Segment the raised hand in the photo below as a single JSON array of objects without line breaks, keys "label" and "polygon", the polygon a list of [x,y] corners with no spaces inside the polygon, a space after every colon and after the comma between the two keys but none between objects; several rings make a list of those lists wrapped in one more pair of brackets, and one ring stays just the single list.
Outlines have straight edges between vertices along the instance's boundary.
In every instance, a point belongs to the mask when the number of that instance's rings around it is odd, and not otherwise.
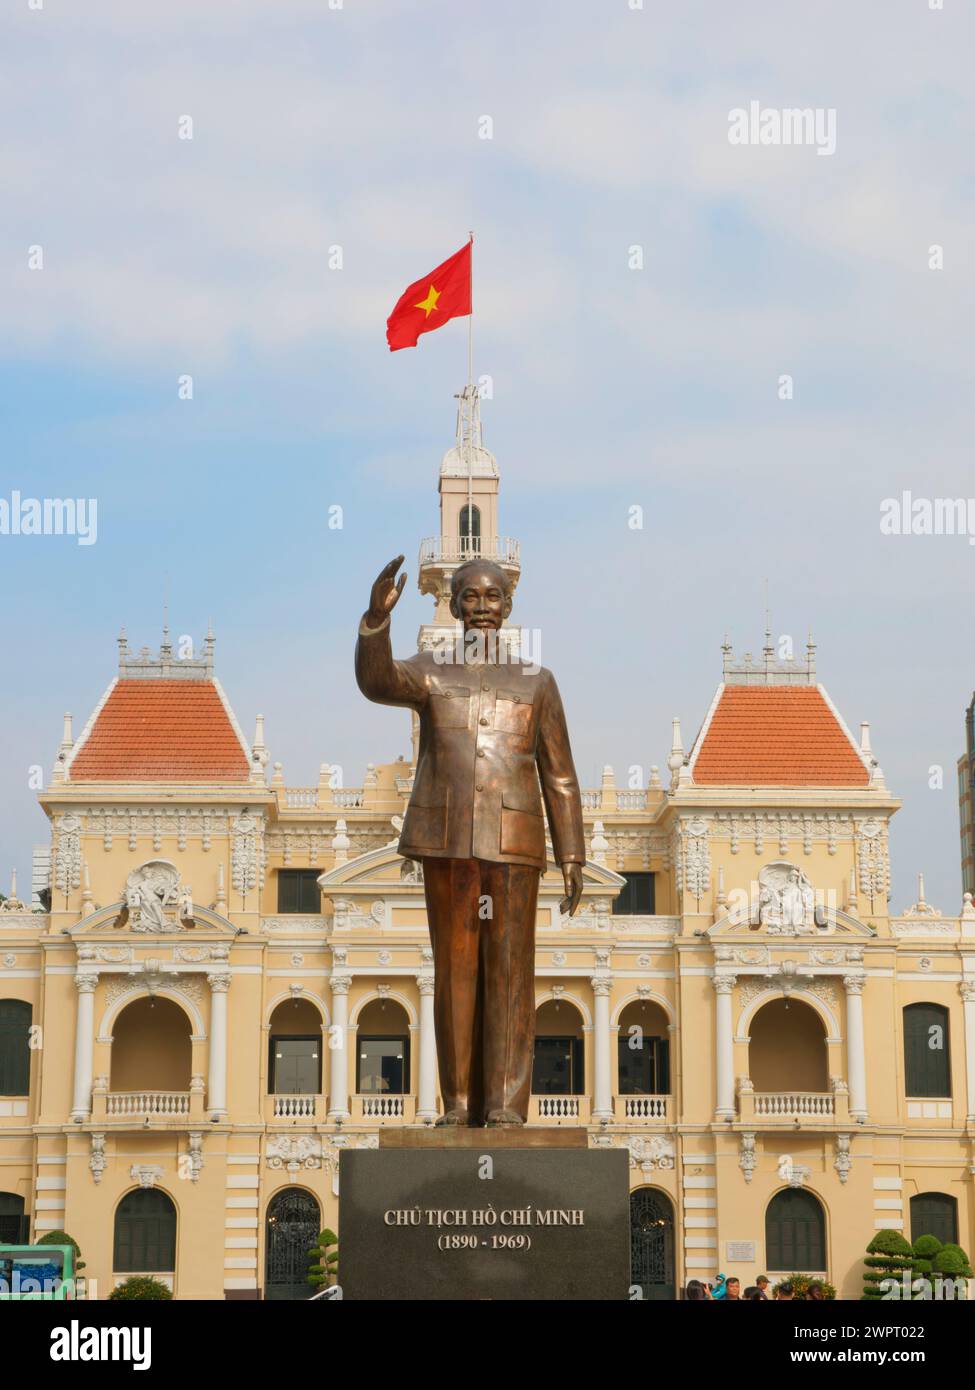
[{"label": "raised hand", "polygon": [[366,625],[371,628],[378,628],[383,624],[398,601],[406,581],[407,576],[405,572],[395,581],[396,573],[403,561],[404,556],[400,555],[387,564],[376,579],[372,587],[369,607],[366,616]]}]

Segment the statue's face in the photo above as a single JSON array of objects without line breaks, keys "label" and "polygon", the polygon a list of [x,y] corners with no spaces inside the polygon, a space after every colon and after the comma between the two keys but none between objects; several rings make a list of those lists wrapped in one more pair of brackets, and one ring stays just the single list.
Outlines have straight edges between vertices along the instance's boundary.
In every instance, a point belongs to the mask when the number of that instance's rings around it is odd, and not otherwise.
[{"label": "statue's face", "polygon": [[465,631],[499,630],[511,611],[512,601],[507,592],[503,572],[494,565],[486,564],[465,569],[462,586],[452,597],[450,606],[453,616],[461,620]]}]

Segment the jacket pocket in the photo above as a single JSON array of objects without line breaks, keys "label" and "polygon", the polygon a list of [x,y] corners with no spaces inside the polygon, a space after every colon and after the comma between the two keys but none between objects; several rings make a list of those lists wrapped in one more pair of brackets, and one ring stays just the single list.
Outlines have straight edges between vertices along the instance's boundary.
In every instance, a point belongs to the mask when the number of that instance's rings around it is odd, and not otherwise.
[{"label": "jacket pocket", "polygon": [[434,728],[468,728],[471,697],[471,691],[466,687],[442,687],[431,691],[429,698],[429,710]]},{"label": "jacket pocket", "polygon": [[516,789],[502,792],[500,843],[500,853],[540,859],[545,859],[545,844],[544,825],[539,794]]},{"label": "jacket pocket", "polygon": [[411,802],[408,807],[401,837],[403,844],[409,848],[436,850],[446,849],[447,831],[447,802],[437,805],[418,805]]},{"label": "jacket pocket", "polygon": [[495,715],[494,726],[496,730],[526,737],[530,735],[533,715],[533,706],[532,695],[516,691],[498,689],[496,693]]}]

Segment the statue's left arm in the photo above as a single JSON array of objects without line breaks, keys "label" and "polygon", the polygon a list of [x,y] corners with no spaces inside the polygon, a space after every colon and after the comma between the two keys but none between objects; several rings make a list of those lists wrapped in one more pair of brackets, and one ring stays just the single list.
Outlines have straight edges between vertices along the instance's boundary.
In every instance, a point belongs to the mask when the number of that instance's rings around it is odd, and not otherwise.
[{"label": "statue's left arm", "polygon": [[556,859],[562,867],[568,898],[564,900],[562,910],[574,914],[580,898],[582,882],[581,869],[585,861],[585,842],[580,790],[574,766],[564,712],[557,685],[550,673],[546,673],[546,684],[542,695],[536,758],[541,786]]}]

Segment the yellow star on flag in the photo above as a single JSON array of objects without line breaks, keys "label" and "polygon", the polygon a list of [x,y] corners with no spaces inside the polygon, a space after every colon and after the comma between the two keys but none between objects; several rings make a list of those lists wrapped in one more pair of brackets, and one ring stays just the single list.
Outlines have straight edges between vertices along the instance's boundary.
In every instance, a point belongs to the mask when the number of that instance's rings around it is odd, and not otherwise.
[{"label": "yellow star on flag", "polygon": [[431,311],[435,310],[437,306],[437,302],[441,296],[441,292],[436,290],[433,284],[430,284],[429,290],[426,299],[414,305],[416,308],[425,310],[425,317],[428,318]]}]

